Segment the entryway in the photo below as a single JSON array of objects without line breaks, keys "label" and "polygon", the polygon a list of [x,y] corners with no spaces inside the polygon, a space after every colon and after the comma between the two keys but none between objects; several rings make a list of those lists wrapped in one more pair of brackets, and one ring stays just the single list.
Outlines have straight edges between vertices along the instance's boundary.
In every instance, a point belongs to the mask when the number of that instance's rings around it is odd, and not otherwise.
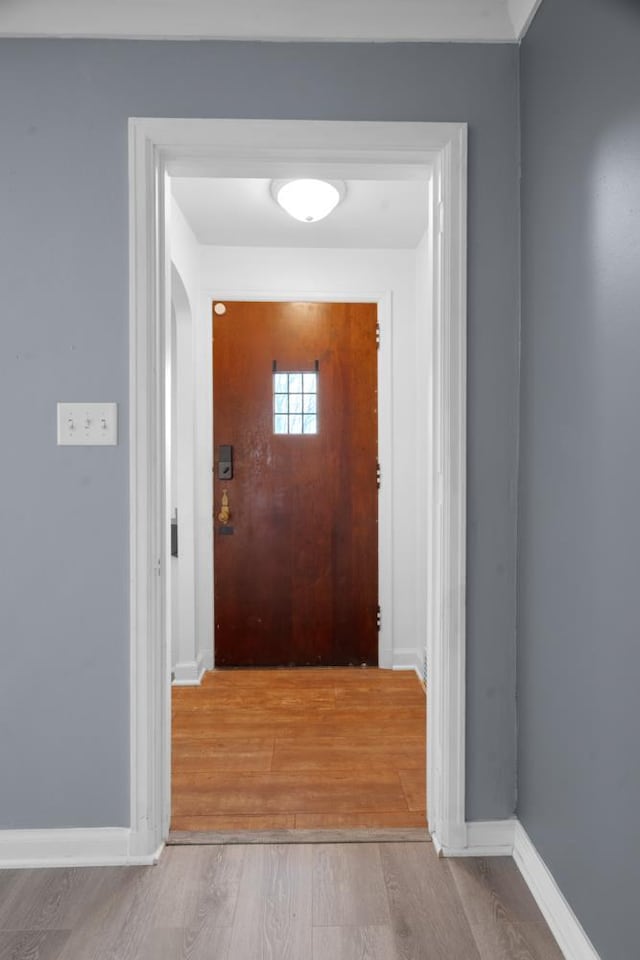
[{"label": "entryway", "polygon": [[[168,261],[166,251],[167,174],[184,176],[287,177],[318,171],[329,177],[425,179],[430,227],[426,241],[434,267],[421,280],[425,308],[410,366],[427,357],[430,363],[421,369],[422,398],[416,399],[416,416],[424,418],[425,449],[391,465],[394,473],[410,466],[401,476],[420,490],[420,516],[402,514],[406,499],[401,488],[386,516],[391,536],[380,535],[387,548],[397,541],[393,520],[399,514],[406,528],[417,521],[430,531],[416,557],[416,570],[430,597],[426,628],[430,695],[430,812],[438,843],[453,847],[465,846],[464,801],[464,544],[465,278],[466,131],[463,125],[254,121],[192,121],[131,120],[132,257],[132,649],[132,821],[136,850],[161,841],[169,827],[169,734],[167,654],[167,559],[169,555],[169,516],[166,479],[159,470],[166,461],[165,377]],[[384,655],[392,665],[393,634]],[[393,632],[399,621],[392,615],[385,628]],[[402,367],[393,382],[403,388]],[[393,565],[381,586],[394,580]],[[214,294],[224,301],[227,291],[217,289]],[[399,620],[410,608],[397,607]],[[196,633],[202,621],[197,610]],[[371,298],[381,304],[386,295]]]},{"label": "entryway", "polygon": [[[356,831],[414,830],[426,837],[426,710],[424,689],[414,671],[399,673],[370,669],[378,664],[378,303],[291,300],[279,301],[223,299],[212,303],[214,619],[215,671],[206,673],[199,685],[174,687],[172,729],[172,841],[209,842],[212,835],[319,830]],[[412,317],[398,306],[396,320],[409,340]],[[418,238],[427,222],[413,211]],[[288,264],[292,283],[297,279],[295,265]],[[320,259],[320,251],[309,250],[311,259]],[[317,664],[329,669],[304,669]]]},{"label": "entryway", "polygon": [[[175,662],[172,737],[172,829],[207,838],[209,831],[341,829],[426,829],[426,712],[424,691],[415,670],[422,674],[424,632],[414,620],[417,574],[413,560],[422,531],[412,466],[400,478],[402,508],[393,500],[395,465],[409,462],[427,442],[417,435],[416,337],[418,273],[430,271],[425,240],[428,225],[427,182],[347,181],[343,219],[325,225],[322,235],[306,222],[292,225],[270,198],[268,181],[176,181],[171,215],[174,270],[199,279],[204,304],[196,327],[211,323],[213,599],[215,672],[205,674],[196,689],[184,690],[185,663]],[[400,608],[395,628],[405,642],[389,643],[391,663],[414,668],[405,674],[367,669],[378,665],[381,612],[390,639],[394,632],[393,604],[380,604],[379,582]],[[209,277],[233,280],[233,264],[254,280],[245,297],[209,296]],[[246,224],[246,245],[223,248],[229,229],[218,211],[232,193],[237,219]],[[323,279],[323,300],[298,295],[302,269]],[[394,388],[388,360],[393,351],[404,368],[402,389]],[[261,298],[250,298],[266,259],[271,263]],[[378,457],[379,423],[390,424],[396,441],[380,438],[382,469]],[[287,300],[267,298],[268,285],[288,285]],[[339,301],[329,295],[347,282],[352,286],[351,300]],[[368,278],[367,301],[355,298],[362,277]],[[247,246],[259,231],[262,247]],[[379,564],[379,526],[385,563]],[[255,667],[290,667],[294,670],[259,670]],[[383,394],[379,404],[378,368]],[[236,243],[244,236],[234,226]]]}]

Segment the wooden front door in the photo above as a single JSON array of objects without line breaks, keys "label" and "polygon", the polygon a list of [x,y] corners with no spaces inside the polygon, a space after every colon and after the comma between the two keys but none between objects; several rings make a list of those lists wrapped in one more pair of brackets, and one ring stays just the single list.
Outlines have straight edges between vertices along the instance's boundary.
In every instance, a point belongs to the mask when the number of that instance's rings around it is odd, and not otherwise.
[{"label": "wooden front door", "polygon": [[377,664],[378,545],[377,534],[377,391],[376,306],[370,304],[226,302],[213,308],[214,525],[215,666],[244,666]]}]

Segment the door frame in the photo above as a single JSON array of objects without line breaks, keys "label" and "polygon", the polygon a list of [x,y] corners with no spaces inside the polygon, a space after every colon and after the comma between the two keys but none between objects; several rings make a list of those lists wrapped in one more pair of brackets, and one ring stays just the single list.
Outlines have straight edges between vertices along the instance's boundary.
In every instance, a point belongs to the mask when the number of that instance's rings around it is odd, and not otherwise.
[{"label": "door frame", "polygon": [[167,457],[170,399],[167,395],[167,346],[171,320],[170,263],[167,250],[169,175],[288,178],[322,170],[326,178],[425,179],[430,183],[430,241],[433,253],[432,316],[425,319],[426,341],[432,360],[427,396],[431,467],[425,492],[429,541],[426,562],[429,609],[427,636],[428,710],[427,778],[429,825],[436,847],[443,852],[466,849],[465,789],[466,428],[467,128],[466,124],[286,120],[130,118],[129,123],[130,281],[130,747],[131,853],[153,854],[168,836],[170,812],[170,596],[168,572],[169,525],[167,503]]}]

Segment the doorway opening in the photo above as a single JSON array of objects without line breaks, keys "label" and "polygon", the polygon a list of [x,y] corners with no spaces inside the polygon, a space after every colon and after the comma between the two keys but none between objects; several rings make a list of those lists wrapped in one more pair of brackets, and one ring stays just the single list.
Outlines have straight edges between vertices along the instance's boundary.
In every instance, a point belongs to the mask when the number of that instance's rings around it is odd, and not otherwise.
[{"label": "doorway opening", "polygon": [[[421,372],[416,362],[418,314],[427,310],[426,286],[417,281],[432,271],[427,259],[428,195],[426,181],[348,180],[341,214],[322,224],[292,223],[272,201],[268,179],[172,179],[171,250],[186,275],[199,274],[202,308],[198,323],[211,331],[213,376],[204,393],[213,392],[211,464],[213,495],[208,506],[213,518],[213,675],[205,674],[200,690],[173,689],[172,784],[172,831],[255,828],[321,829],[426,827],[426,735],[424,690],[416,676],[337,671],[221,677],[222,667],[378,667],[378,625],[385,624],[387,667],[411,668],[423,678],[426,604],[418,613],[419,577],[414,560],[427,538],[412,458],[426,460],[426,440],[417,429]],[[390,355],[402,369],[403,387],[394,389]],[[175,663],[175,674],[183,686],[188,664]],[[224,207],[232,201],[235,215],[229,224]],[[391,603],[380,604],[378,579]],[[377,426],[390,425],[390,443]],[[220,276],[229,284],[220,299]],[[195,355],[208,349],[204,335]],[[401,490],[401,506],[392,493]]]},{"label": "doorway opening", "polygon": [[169,824],[169,768],[170,736],[168,671],[170,606],[166,567],[169,532],[166,473],[160,465],[167,464],[165,362],[168,340],[167,174],[186,176],[298,176],[321,165],[325,176],[423,180],[429,184],[430,234],[433,265],[428,309],[420,331],[432,362],[424,377],[426,403],[421,413],[429,427],[429,464],[425,465],[424,510],[430,535],[421,558],[430,599],[426,629],[427,669],[431,691],[429,737],[430,826],[436,842],[443,847],[466,847],[464,815],[464,491],[465,197],[466,130],[463,125],[252,121],[142,121],[131,121],[132,244],[132,845],[144,848],[166,837]]}]

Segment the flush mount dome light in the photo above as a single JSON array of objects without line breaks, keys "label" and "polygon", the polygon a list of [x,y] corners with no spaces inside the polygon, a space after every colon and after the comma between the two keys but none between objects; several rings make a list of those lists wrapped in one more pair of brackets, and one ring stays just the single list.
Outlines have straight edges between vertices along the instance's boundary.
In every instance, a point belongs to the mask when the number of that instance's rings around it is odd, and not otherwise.
[{"label": "flush mount dome light", "polygon": [[315,179],[298,179],[294,180],[276,180],[271,182],[271,194],[278,204],[291,216],[300,221],[309,223],[321,220],[328,216],[344,198],[346,191],[345,184],[341,181],[327,181]]}]

